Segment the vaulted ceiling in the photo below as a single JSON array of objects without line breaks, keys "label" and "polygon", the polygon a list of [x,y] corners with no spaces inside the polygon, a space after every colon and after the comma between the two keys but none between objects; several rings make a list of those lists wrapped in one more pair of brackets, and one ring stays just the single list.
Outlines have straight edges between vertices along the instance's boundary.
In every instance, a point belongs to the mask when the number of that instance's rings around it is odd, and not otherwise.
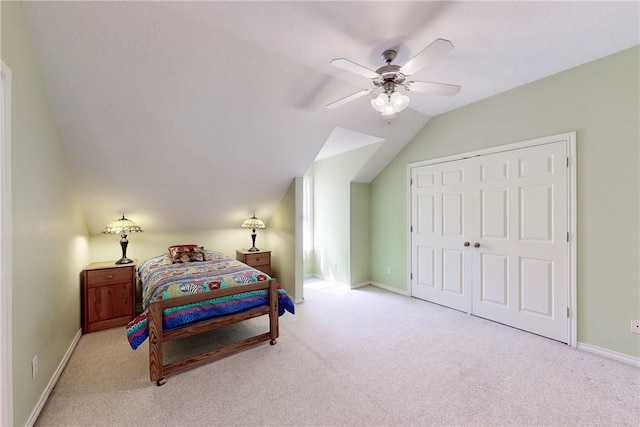
[{"label": "vaulted ceiling", "polygon": [[[294,177],[302,176],[321,152],[321,158],[370,143],[384,141],[370,161],[356,175],[359,182],[370,182],[433,116],[624,49],[639,44],[638,2],[363,2],[237,2],[29,1],[24,6],[59,131],[77,184],[89,232],[96,233],[123,213],[139,222],[146,231],[199,230],[236,227],[253,212],[267,221]],[[456,49],[413,75],[412,79],[462,85],[460,93],[452,97],[410,92],[410,107],[388,122],[370,107],[368,95],[330,111],[324,105],[373,85],[368,79],[331,66],[330,60],[343,57],[373,70],[385,64],[379,55],[389,47],[399,51],[394,63],[402,65],[438,37],[450,40]]]}]

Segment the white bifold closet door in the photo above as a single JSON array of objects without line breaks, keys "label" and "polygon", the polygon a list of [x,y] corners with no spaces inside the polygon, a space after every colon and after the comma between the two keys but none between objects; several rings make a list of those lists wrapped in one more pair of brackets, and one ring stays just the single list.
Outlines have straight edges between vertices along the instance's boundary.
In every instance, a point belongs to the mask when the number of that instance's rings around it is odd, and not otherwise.
[{"label": "white bifold closet door", "polygon": [[567,147],[564,141],[411,168],[411,245],[412,295],[433,302],[564,342],[568,340],[569,257],[567,248],[568,218],[567,173]]}]

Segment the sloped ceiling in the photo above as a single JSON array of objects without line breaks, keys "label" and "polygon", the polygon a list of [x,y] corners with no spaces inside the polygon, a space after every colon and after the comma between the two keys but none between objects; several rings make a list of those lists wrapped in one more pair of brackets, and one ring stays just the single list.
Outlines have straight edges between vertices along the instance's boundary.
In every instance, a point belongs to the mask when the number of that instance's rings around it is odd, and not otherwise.
[{"label": "sloped ceiling", "polygon": [[[267,221],[294,177],[304,175],[331,135],[335,135],[325,152],[335,153],[370,142],[384,141],[369,163],[357,175],[357,181],[370,182],[431,118],[431,117],[640,43],[638,2],[148,2],[44,2],[32,1],[23,3],[61,136],[77,183],[89,232],[98,234],[104,226],[124,213],[148,231],[199,230],[236,227],[253,212]],[[374,70],[384,64],[379,55],[387,48],[398,49],[397,64],[403,64],[438,37],[451,40],[456,48],[441,60],[413,75],[413,79],[459,84],[462,92],[451,98],[411,92],[411,106],[388,123],[371,108],[366,96],[332,111],[323,107],[328,103],[371,86],[368,80],[330,66],[330,61],[341,56]]]}]

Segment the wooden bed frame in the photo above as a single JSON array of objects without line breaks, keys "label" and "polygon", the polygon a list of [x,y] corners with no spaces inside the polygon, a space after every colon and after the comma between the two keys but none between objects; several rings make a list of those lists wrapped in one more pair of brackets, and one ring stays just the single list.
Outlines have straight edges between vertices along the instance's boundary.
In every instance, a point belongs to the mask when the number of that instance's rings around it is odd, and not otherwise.
[{"label": "wooden bed frame", "polygon": [[[269,280],[235,287],[221,289],[203,293],[161,300],[156,300],[150,303],[148,311],[150,381],[156,381],[158,387],[166,383],[166,376],[195,366],[257,344],[269,340],[271,345],[275,345],[279,335],[278,312],[278,297],[277,282],[274,278]],[[256,317],[269,314],[269,332],[258,335],[176,362],[165,365],[163,361],[163,351],[162,346],[164,342],[193,335]],[[248,292],[256,290],[268,290],[268,305],[195,323],[166,331],[162,328],[162,314],[164,309],[221,297]]]}]

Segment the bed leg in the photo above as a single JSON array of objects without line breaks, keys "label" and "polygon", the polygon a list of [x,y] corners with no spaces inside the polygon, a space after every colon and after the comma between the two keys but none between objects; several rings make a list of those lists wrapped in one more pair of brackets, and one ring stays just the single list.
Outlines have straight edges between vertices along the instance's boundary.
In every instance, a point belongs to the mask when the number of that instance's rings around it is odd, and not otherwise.
[{"label": "bed leg", "polygon": [[269,312],[270,326],[270,344],[274,346],[279,335],[278,301],[278,296],[277,283],[275,279],[271,279],[269,285],[269,300],[270,308]]},{"label": "bed leg", "polygon": [[163,371],[162,326],[162,308],[160,304],[154,302],[149,305],[148,315],[149,341],[149,358],[150,380],[153,381],[157,381],[158,387],[166,382]]}]

